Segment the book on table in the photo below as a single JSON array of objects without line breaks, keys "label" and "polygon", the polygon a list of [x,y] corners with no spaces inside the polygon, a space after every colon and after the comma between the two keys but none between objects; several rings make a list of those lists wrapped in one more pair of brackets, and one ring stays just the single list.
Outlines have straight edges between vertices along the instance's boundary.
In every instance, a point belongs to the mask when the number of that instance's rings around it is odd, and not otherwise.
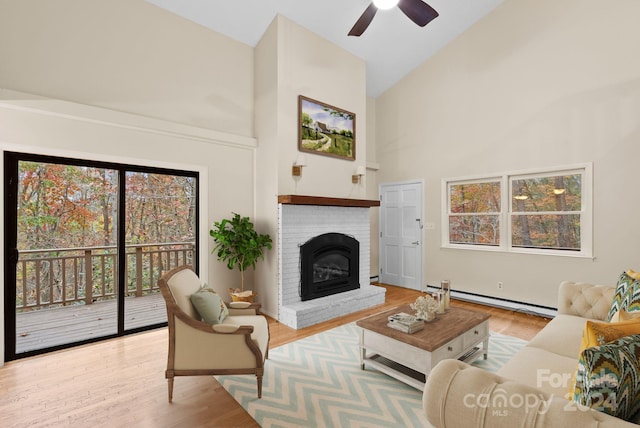
[{"label": "book on table", "polygon": [[401,324],[397,323],[391,323],[391,322],[386,325],[389,327],[402,332],[411,334],[421,330],[424,328],[424,325],[422,324],[412,327],[405,326]]},{"label": "book on table", "polygon": [[401,313],[394,314],[388,317],[388,326],[395,329],[408,333],[413,333],[423,329],[424,327],[424,322],[418,319],[413,315],[401,312]]}]

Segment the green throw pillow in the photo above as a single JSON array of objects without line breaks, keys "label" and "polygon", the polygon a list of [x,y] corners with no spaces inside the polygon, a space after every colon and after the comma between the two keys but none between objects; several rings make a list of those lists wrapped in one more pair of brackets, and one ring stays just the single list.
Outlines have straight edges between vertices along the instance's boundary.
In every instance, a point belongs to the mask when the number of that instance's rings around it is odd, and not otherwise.
[{"label": "green throw pillow", "polygon": [[607,321],[623,321],[630,318],[629,314],[640,313],[640,281],[630,276],[627,272],[623,272],[620,276],[618,280],[614,296],[608,316]]},{"label": "green throw pillow", "polygon": [[212,289],[203,287],[189,297],[194,307],[204,322],[211,324],[217,324],[222,323],[224,319],[228,316],[229,312],[222,298]]},{"label": "green throw pillow", "polygon": [[581,404],[625,420],[631,420],[640,410],[640,335],[636,334],[620,338],[604,345],[584,349],[580,355],[573,400]]}]

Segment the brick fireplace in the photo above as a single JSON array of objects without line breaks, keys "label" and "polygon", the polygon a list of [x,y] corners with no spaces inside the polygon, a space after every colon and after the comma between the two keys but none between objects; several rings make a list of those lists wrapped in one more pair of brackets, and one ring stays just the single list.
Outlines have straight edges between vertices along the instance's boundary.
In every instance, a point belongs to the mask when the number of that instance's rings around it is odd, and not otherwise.
[{"label": "brick fireplace", "polygon": [[[279,216],[278,241],[279,257],[278,294],[279,302],[278,317],[281,322],[290,327],[298,329],[384,303],[385,297],[385,289],[370,284],[370,230],[369,209],[373,206],[379,206],[379,201],[286,195],[278,198]],[[301,278],[306,273],[301,273],[301,246],[313,239],[327,234],[343,234],[358,241],[359,250],[357,268],[358,288],[323,297],[303,301],[300,294]]]}]

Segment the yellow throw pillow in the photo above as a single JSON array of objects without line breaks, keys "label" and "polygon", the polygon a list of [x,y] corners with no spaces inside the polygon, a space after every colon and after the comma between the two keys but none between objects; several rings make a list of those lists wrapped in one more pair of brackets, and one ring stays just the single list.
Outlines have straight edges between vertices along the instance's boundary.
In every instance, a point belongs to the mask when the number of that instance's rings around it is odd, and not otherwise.
[{"label": "yellow throw pillow", "polygon": [[[585,349],[593,347],[601,346],[614,341],[620,338],[636,334],[640,334],[640,318],[632,318],[626,321],[606,323],[587,320],[583,333],[580,350],[578,356],[579,357]],[[570,398],[575,390],[575,384],[576,376],[574,375],[569,386]]]},{"label": "yellow throw pillow", "polygon": [[583,333],[580,352],[589,347],[600,346],[618,339],[622,337],[634,334],[640,334],[640,318],[633,318],[625,321],[610,323],[590,321],[587,321]]},{"label": "yellow throw pillow", "polygon": [[631,277],[636,280],[640,280],[640,272],[637,272],[631,269],[630,269],[625,273]]}]

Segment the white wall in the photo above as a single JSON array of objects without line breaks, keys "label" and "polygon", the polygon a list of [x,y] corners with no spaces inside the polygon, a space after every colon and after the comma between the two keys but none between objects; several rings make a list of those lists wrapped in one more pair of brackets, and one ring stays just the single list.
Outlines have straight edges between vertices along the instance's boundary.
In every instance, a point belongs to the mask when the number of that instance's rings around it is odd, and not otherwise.
[{"label": "white wall", "polygon": [[[367,186],[350,184],[357,164],[366,164],[367,128],[364,62],[282,17],[274,20],[273,47],[253,49],[140,0],[113,0],[108,2],[77,0],[58,0],[54,2],[0,0],[0,88],[6,101],[43,96],[36,108],[44,109],[52,101],[59,109],[61,100],[138,115],[132,122],[145,122],[145,117],[216,131],[217,136],[230,143],[212,151],[207,145],[192,141],[175,150],[142,139],[134,141],[132,135],[114,135],[76,124],[68,129],[59,122],[52,125],[56,131],[48,138],[33,126],[33,118],[23,119],[27,125],[16,126],[6,115],[1,143],[75,151],[95,156],[122,156],[141,160],[196,164],[210,169],[208,225],[233,211],[252,216],[261,232],[275,233],[277,194],[293,193],[326,196],[364,198]],[[290,167],[297,154],[297,97],[299,93],[353,111],[357,116],[356,162],[312,155],[299,183],[290,176]],[[268,309],[276,275],[274,251],[268,253],[262,277],[255,282],[258,290],[272,290],[261,294]],[[237,272],[230,272],[210,256],[210,283],[223,289],[236,280]],[[85,110],[80,114],[97,114],[99,122],[113,113]],[[246,140],[255,146],[254,136],[259,138],[258,151],[246,150]]]},{"label": "white wall", "polygon": [[[256,221],[273,236],[277,236],[277,196],[291,194],[332,197],[366,199],[366,183],[352,184],[351,177],[355,172],[357,165],[367,165],[367,128],[366,69],[363,61],[324,39],[281,16],[277,16],[256,48],[256,136],[258,140],[257,162],[258,180],[256,184]],[[291,168],[298,155],[298,95],[303,95],[349,111],[356,114],[356,161],[306,153],[307,165],[303,169],[301,178],[292,177]],[[265,313],[277,317],[277,247],[267,255],[265,262],[258,265],[255,283]]]},{"label": "white wall", "polygon": [[[0,154],[6,150],[141,165],[157,166],[195,171],[200,172],[201,197],[200,246],[201,278],[222,294],[226,294],[227,287],[240,281],[237,271],[230,271],[209,255],[213,246],[208,234],[208,226],[216,219],[227,215],[230,209],[250,213],[253,206],[252,199],[244,196],[253,193],[253,165],[255,140],[244,137],[234,137],[221,133],[178,125],[56,100],[41,99],[17,100],[0,100]],[[0,327],[0,347],[4,347],[4,324]],[[0,267],[0,277],[4,278],[4,262]],[[0,291],[0,303],[4,298],[4,286]],[[0,311],[4,322],[4,305],[0,305]],[[5,355],[0,352],[0,364]],[[230,187],[221,183],[234,183]]]},{"label": "white wall", "polygon": [[[192,166],[207,172],[206,184],[208,203],[203,218],[202,237],[206,262],[202,272],[209,272],[208,283],[222,292],[239,281],[239,273],[228,269],[209,255],[212,244],[207,227],[233,211],[250,216],[254,214],[254,170],[256,142],[253,138],[254,92],[254,49],[139,0],[112,0],[108,1],[58,0],[54,2],[34,0],[0,0],[0,144],[2,149],[9,147],[40,152],[59,152],[71,155],[154,164]],[[56,111],[56,115],[41,114],[36,111]],[[4,346],[4,338],[0,336],[0,347]],[[160,127],[169,132],[155,132]],[[0,349],[0,362],[5,353]],[[5,331],[0,324],[0,335]]]},{"label": "white wall", "polygon": [[[372,98],[367,98],[367,167],[366,174],[363,185],[366,186],[366,199],[375,200],[379,200],[378,177],[379,164],[377,160],[376,131],[376,126],[377,122],[376,115],[376,100]],[[370,255],[370,276],[379,276],[379,207],[373,207],[369,209],[371,242]]]},{"label": "white wall", "polygon": [[270,26],[256,47],[255,52],[256,73],[255,84],[255,129],[258,140],[258,148],[256,154],[256,175],[259,179],[256,183],[255,197],[256,201],[256,217],[260,221],[255,225],[260,233],[269,233],[273,240],[273,248],[265,254],[265,260],[257,265],[255,278],[254,289],[259,290],[260,295],[258,299],[263,305],[265,313],[277,319],[278,315],[278,230],[277,211],[279,149],[280,139],[279,135],[278,88],[279,58],[278,27],[276,19]]},{"label": "white wall", "polygon": [[[366,70],[365,64],[362,60],[324,39],[279,15],[277,19],[278,31],[278,129],[279,147],[278,190],[280,194],[295,194],[317,196],[352,198],[365,198],[365,186],[352,184],[351,177],[355,172],[357,165],[365,165],[367,160]],[[356,161],[306,153],[307,165],[303,169],[303,174],[300,180],[291,176],[291,167],[298,154],[298,95],[303,95],[354,113],[356,118]]]},{"label": "white wall", "polygon": [[[640,268],[637,238],[640,234],[640,225],[634,215],[640,208],[637,192],[637,161],[640,155],[640,58],[633,53],[640,51],[639,1],[621,0],[605,5],[595,0],[519,0],[506,2],[376,100],[376,126],[377,160],[380,164],[379,182],[390,182],[421,178],[425,180],[425,221],[435,223],[437,230],[425,231],[425,278],[430,285],[449,278],[454,288],[497,297],[556,307],[557,285],[564,279],[612,284],[620,273],[629,268]],[[594,169],[594,259],[499,253],[440,249],[441,178],[549,167],[593,161]],[[506,284],[503,293],[496,290],[498,280]]]},{"label": "white wall", "polygon": [[214,32],[141,0],[57,0],[53,1],[31,0],[0,0],[0,87],[47,97],[103,107],[244,136],[253,136],[253,48]]}]

